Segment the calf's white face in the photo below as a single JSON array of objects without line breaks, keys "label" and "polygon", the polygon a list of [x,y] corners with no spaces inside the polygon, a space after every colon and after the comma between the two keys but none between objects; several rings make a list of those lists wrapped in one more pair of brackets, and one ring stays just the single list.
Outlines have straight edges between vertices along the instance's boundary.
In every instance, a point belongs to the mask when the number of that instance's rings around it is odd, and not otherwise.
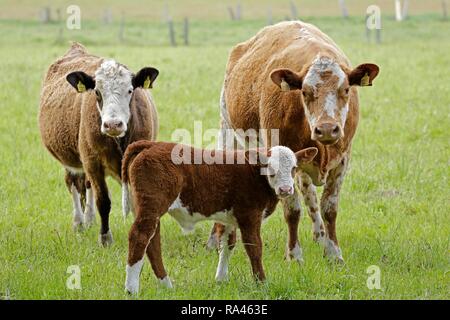
[{"label": "calf's white face", "polygon": [[101,117],[101,132],[112,137],[124,137],[127,131],[131,113],[130,108],[130,104],[134,90],[138,87],[147,89],[152,87],[152,84],[158,75],[158,70],[151,68],[143,68],[135,75],[123,65],[120,64],[113,60],[105,60],[96,71],[94,78],[81,71],[73,72],[67,75],[66,79],[79,93],[83,92],[87,90],[94,90],[96,95],[97,103],[97,108]]},{"label": "calf's white face", "polygon": [[266,171],[268,183],[274,190],[278,197],[282,198],[294,194],[294,180],[297,169],[301,168],[302,165],[311,162],[318,153],[318,148],[310,148],[304,149],[295,153],[289,148],[282,146],[276,146],[271,148],[267,155],[260,155],[260,159],[267,164]]}]

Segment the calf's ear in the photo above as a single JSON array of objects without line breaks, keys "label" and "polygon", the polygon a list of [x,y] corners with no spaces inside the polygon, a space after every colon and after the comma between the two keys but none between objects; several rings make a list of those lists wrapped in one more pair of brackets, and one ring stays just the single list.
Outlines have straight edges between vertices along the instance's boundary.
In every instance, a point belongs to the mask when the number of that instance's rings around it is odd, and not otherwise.
[{"label": "calf's ear", "polygon": [[304,163],[308,163],[312,161],[317,154],[318,153],[318,149],[314,147],[309,148],[303,149],[295,153],[295,155],[299,164]]},{"label": "calf's ear", "polygon": [[379,68],[377,65],[373,64],[361,64],[350,72],[349,77],[348,75],[350,85],[365,86],[372,86],[372,82],[377,76],[379,72]]},{"label": "calf's ear", "polygon": [[270,76],[271,80],[279,87],[280,87],[282,91],[299,90],[302,88],[302,79],[298,74],[293,71],[289,69],[277,69],[271,72]]},{"label": "calf's ear", "polygon": [[138,87],[140,87],[146,89],[152,88],[153,83],[157,77],[159,73],[160,72],[156,69],[151,67],[145,67],[138,71],[136,75],[133,76],[132,80],[132,84],[134,89]]},{"label": "calf's ear", "polygon": [[81,71],[78,71],[70,73],[66,76],[66,80],[80,93],[86,91],[86,90],[90,90],[95,88],[95,81],[92,77]]}]

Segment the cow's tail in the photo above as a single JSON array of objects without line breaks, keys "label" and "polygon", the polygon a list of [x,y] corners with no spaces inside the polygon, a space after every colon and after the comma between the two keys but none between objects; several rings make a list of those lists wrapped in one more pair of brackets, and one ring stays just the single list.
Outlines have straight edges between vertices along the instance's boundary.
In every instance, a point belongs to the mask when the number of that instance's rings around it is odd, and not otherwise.
[{"label": "cow's tail", "polygon": [[125,219],[128,215],[130,210],[130,200],[128,184],[129,184],[129,179],[128,170],[133,161],[138,154],[145,149],[152,147],[153,143],[149,141],[141,140],[143,141],[138,141],[133,143],[128,146],[122,160],[121,176],[122,178],[122,210],[123,216]]}]

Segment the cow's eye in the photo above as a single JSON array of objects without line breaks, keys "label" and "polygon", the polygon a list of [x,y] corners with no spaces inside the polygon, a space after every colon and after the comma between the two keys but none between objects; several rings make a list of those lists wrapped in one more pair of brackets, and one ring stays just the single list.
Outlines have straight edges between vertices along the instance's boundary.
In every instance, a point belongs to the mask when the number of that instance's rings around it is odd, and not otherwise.
[{"label": "cow's eye", "polygon": [[95,90],[97,101],[101,101],[102,99],[102,98],[101,94],[99,90]]},{"label": "cow's eye", "polygon": [[128,90],[128,94],[132,94],[133,91],[130,89]]},{"label": "cow's eye", "polygon": [[347,88],[344,90],[346,95],[350,94],[349,93],[350,88]]}]

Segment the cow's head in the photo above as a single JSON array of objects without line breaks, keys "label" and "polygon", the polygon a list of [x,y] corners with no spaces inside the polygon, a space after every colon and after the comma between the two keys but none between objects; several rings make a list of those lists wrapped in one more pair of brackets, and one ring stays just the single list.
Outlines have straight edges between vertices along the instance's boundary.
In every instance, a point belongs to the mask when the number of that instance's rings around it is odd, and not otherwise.
[{"label": "cow's head", "polygon": [[[260,151],[262,150],[257,151],[258,159],[258,163],[261,167],[262,172],[260,173],[267,175],[267,179],[269,184],[279,198],[283,198],[293,194],[294,192],[294,180],[297,170],[302,169],[303,166],[311,162],[318,153],[318,149],[313,147],[301,150],[295,153],[289,148],[282,146],[276,146],[271,148],[268,152]],[[251,157],[251,151],[246,151],[250,153],[247,157]]]},{"label": "cow's head", "polygon": [[122,137],[126,134],[131,112],[130,111],[130,102],[134,89],[139,88],[151,88],[154,81],[158,75],[158,70],[150,67],[146,67],[142,69],[135,75],[124,66],[112,60],[105,60],[95,72],[95,78],[81,71],[69,73],[66,78],[69,83],[80,93],[89,90],[95,90],[97,101],[97,107],[101,117],[101,132],[112,137]]},{"label": "cow's head", "polygon": [[300,74],[288,69],[280,69],[274,70],[271,74],[272,81],[280,87],[283,91],[298,90],[302,90],[302,96],[305,113],[311,130],[311,139],[326,145],[334,144],[344,136],[344,130],[345,124],[349,110],[349,95],[352,86],[371,86],[373,81],[378,74],[379,70],[378,66],[374,64],[362,64],[352,70],[348,70],[339,64],[331,58],[324,56],[318,56],[309,67],[304,69]]}]

